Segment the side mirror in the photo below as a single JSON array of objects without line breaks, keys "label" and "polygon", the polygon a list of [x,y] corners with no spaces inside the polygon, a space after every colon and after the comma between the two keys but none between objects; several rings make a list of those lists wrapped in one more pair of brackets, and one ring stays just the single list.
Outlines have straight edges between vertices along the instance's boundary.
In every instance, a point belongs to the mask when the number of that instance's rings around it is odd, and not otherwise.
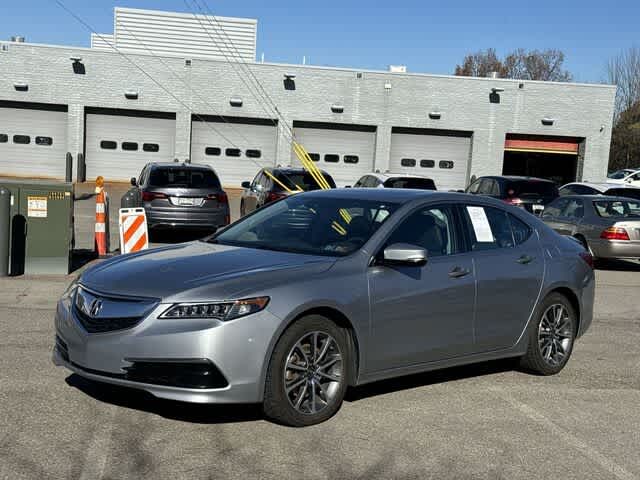
[{"label": "side mirror", "polygon": [[241,184],[242,188],[248,189],[251,188],[251,182],[247,181],[243,181]]},{"label": "side mirror", "polygon": [[386,247],[383,253],[382,263],[386,265],[395,265],[418,266],[426,264],[427,260],[427,251],[423,248],[414,245],[402,243],[396,243]]},{"label": "side mirror", "polygon": [[132,186],[137,186],[137,181],[135,177],[131,177],[130,182]]}]

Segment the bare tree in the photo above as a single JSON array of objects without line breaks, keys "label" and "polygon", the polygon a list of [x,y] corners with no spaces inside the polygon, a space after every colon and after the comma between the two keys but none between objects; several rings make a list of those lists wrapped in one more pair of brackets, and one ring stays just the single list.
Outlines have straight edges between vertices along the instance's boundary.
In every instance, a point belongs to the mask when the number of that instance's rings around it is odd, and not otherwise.
[{"label": "bare tree", "polygon": [[571,81],[572,76],[568,71],[563,69],[564,55],[562,51],[554,49],[528,51],[521,48],[517,49],[510,53],[502,60],[498,58],[494,49],[490,49],[467,55],[461,65],[457,65],[454,74],[460,76],[486,76],[491,72],[498,72],[499,77],[506,78],[529,80],[558,81],[564,82]]},{"label": "bare tree", "polygon": [[628,110],[640,101],[640,48],[636,47],[632,47],[609,60],[607,67],[607,77],[608,83],[617,85],[617,91],[615,109],[615,119],[617,121],[621,114]]},{"label": "bare tree", "polygon": [[503,70],[503,66],[501,62],[498,58],[495,49],[490,48],[485,51],[480,51],[465,56],[462,65],[456,65],[455,71],[454,75],[461,76],[486,77],[492,72],[498,72],[499,76],[502,76]]},{"label": "bare tree", "polygon": [[537,50],[527,51],[521,48],[511,53],[506,56],[504,61],[505,73],[506,78],[563,82],[567,82],[572,80],[572,75],[566,70],[562,68],[564,61],[564,53],[558,49]]}]

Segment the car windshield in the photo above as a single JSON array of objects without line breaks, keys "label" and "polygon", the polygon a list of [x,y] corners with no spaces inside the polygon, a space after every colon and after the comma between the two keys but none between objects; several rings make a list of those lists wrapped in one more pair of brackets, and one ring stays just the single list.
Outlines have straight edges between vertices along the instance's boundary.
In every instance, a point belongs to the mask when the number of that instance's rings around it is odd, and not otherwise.
[{"label": "car windshield", "polygon": [[608,178],[613,179],[622,179],[627,176],[634,172],[631,170],[618,170],[608,175]]},{"label": "car windshield", "polygon": [[218,244],[316,255],[345,256],[359,249],[400,205],[394,203],[350,198],[318,197],[314,195],[299,194],[291,196],[262,209],[229,227],[207,241]]},{"label": "car windshield", "polygon": [[631,217],[640,217],[640,201],[627,200],[598,200],[593,202],[596,211],[599,216],[604,218],[617,217],[622,217],[626,218]]},{"label": "car windshield", "polygon": [[384,186],[387,188],[420,189],[431,190],[436,190],[435,182],[431,179],[425,178],[403,177],[395,177],[389,179],[384,182]]},{"label": "car windshield", "polygon": [[[298,186],[304,191],[308,191],[317,190],[321,188],[310,173],[306,172],[284,172],[280,171],[275,174],[276,178],[291,190],[296,191]],[[336,186],[332,177],[325,173],[323,176],[331,188],[335,188]],[[283,191],[284,189],[274,181],[274,189],[277,191]]]},{"label": "car windshield", "polygon": [[167,188],[165,187],[188,188],[220,189],[221,187],[219,180],[213,171],[205,168],[166,167],[154,168],[151,172],[149,182],[150,187]]},{"label": "car windshield", "polygon": [[558,191],[557,187],[554,183],[546,181],[526,180],[522,180],[520,181],[510,181],[508,184],[506,189],[508,196],[524,197],[528,195],[533,196],[553,197],[558,196]]}]

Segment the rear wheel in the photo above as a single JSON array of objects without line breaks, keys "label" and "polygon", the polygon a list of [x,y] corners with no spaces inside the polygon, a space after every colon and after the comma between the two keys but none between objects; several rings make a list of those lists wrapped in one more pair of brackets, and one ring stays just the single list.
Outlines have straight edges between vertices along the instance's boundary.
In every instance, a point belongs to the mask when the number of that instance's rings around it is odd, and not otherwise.
[{"label": "rear wheel", "polygon": [[350,352],[347,332],[325,317],[317,315],[310,315],[297,321],[285,331],[274,349],[267,374],[265,389],[264,410],[266,415],[277,422],[296,427],[312,425],[322,422],[334,415],[340,407],[346,391],[350,364]]},{"label": "rear wheel", "polygon": [[564,295],[557,293],[551,293],[542,303],[538,309],[536,315],[529,331],[529,339],[527,352],[521,359],[521,366],[532,372],[544,375],[552,375],[561,371],[568,361],[571,355],[577,331],[577,318],[574,308]]}]

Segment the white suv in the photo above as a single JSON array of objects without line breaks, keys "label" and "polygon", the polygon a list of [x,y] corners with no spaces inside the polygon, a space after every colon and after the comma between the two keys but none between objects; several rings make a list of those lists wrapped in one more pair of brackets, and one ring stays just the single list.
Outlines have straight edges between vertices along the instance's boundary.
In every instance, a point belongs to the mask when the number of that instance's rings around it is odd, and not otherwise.
[{"label": "white suv", "polygon": [[423,176],[407,174],[386,172],[387,173],[372,173],[362,176],[353,186],[353,188],[395,188],[414,189],[437,190],[436,186],[433,180]]}]

